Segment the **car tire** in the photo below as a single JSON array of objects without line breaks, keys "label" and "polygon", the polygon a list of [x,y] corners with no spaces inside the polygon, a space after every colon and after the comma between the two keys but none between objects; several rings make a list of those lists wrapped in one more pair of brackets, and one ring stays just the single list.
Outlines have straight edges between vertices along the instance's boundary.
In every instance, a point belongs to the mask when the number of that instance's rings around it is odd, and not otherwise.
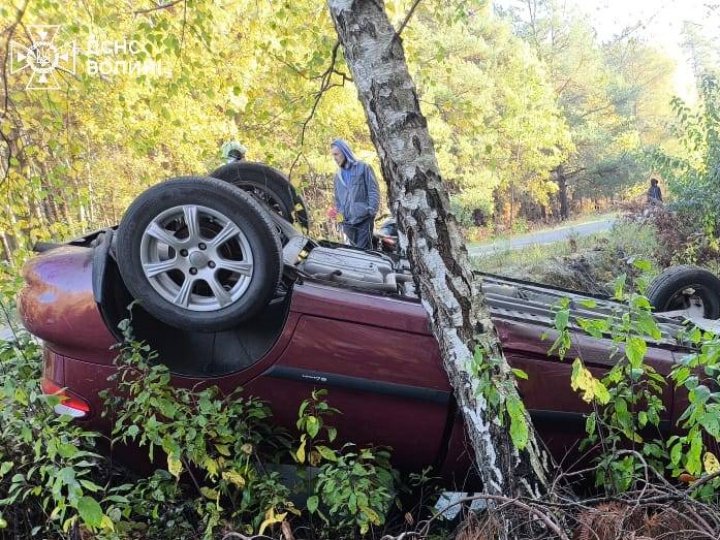
[{"label": "car tire", "polygon": [[720,279],[709,271],[689,265],[680,265],[668,268],[652,281],[647,291],[647,297],[658,313],[687,309],[692,302],[698,305],[698,309],[702,307],[703,317],[709,319],[720,319]]},{"label": "car tire", "polygon": [[265,208],[246,192],[228,183],[213,178],[181,177],[153,186],[136,198],[124,215],[118,228],[116,252],[120,273],[129,291],[148,313],[166,324],[182,329],[209,332],[226,330],[251,317],[267,306],[280,282],[282,270],[281,244],[272,219]]},{"label": "car tire", "polygon": [[279,171],[264,164],[240,161],[225,165],[212,172],[210,176],[230,183],[252,194],[290,223],[298,223],[306,232],[310,224],[305,203],[287,177]]}]

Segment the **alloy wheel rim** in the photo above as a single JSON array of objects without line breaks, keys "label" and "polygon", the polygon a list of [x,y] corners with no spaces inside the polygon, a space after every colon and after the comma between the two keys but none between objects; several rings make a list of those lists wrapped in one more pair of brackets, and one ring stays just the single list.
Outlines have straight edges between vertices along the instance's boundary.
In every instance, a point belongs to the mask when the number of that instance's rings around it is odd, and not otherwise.
[{"label": "alloy wheel rim", "polygon": [[188,204],[171,207],[158,215],[144,228],[140,246],[140,258],[143,274],[155,291],[165,300],[180,308],[195,312],[217,311],[233,304],[245,295],[251,283],[254,271],[254,255],[247,236],[240,225],[218,211],[201,205]]}]

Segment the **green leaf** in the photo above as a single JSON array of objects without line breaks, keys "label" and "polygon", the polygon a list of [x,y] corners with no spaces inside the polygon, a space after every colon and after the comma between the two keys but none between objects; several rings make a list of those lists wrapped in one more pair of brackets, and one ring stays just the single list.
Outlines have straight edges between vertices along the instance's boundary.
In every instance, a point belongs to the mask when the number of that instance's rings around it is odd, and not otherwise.
[{"label": "green leaf", "polygon": [[335,451],[334,451],[326,446],[317,446],[316,449],[324,459],[333,462],[337,462],[337,457]]},{"label": "green leaf", "polygon": [[102,524],[103,512],[101,507],[96,500],[88,496],[82,496],[77,503],[77,509],[81,520],[88,526],[94,528],[99,528]]},{"label": "green leaf", "polygon": [[527,444],[529,436],[529,430],[525,413],[525,407],[519,397],[514,395],[509,397],[506,403],[508,414],[510,418],[510,433],[512,441],[516,448],[520,450],[524,449]]},{"label": "green leaf", "polygon": [[58,453],[61,457],[65,458],[70,459],[76,456],[78,452],[78,450],[76,446],[72,444],[64,443],[60,443],[58,446]]},{"label": "green leaf", "polygon": [[643,272],[650,272],[652,269],[652,264],[649,260],[642,258],[638,258],[633,261],[633,266]]},{"label": "green leaf", "polygon": [[639,329],[643,334],[651,337],[655,340],[659,340],[662,335],[660,328],[653,316],[649,312],[643,311],[638,314],[637,324]]},{"label": "green leaf", "polygon": [[316,437],[320,429],[320,423],[318,419],[314,416],[308,416],[306,420],[307,422],[306,428],[308,433],[312,438]]},{"label": "green leaf", "polygon": [[693,436],[690,443],[690,448],[687,454],[686,468],[689,473],[694,475],[698,475],[702,473],[702,462],[701,458],[703,446],[701,433],[698,431]]},{"label": "green leaf", "polygon": [[586,432],[589,436],[590,435],[594,434],[596,426],[596,418],[595,413],[591,413],[586,419],[586,424],[585,426]]},{"label": "green leaf", "polygon": [[204,486],[205,487],[201,487],[200,491],[202,495],[208,499],[212,500],[216,500],[219,496],[219,492],[217,490]]},{"label": "green leaf", "polygon": [[647,343],[641,338],[635,336],[631,336],[626,340],[625,353],[630,363],[633,368],[639,368],[642,364],[644,358],[647,351]]},{"label": "green leaf", "polygon": [[720,420],[716,411],[709,411],[702,415],[700,419],[700,423],[705,430],[713,437],[716,439],[720,439]]},{"label": "green leaf", "polygon": [[319,499],[317,495],[312,495],[314,496],[310,496],[307,500],[307,507],[308,511],[312,514],[316,512],[318,508],[319,504]]},{"label": "green leaf", "polygon": [[517,378],[525,380],[528,380],[528,376],[526,372],[518,368],[513,368],[512,371]]},{"label": "green leaf", "polygon": [[615,279],[612,284],[613,291],[613,298],[617,300],[623,300],[624,296],[624,290],[626,282],[627,277],[624,273]]},{"label": "green leaf", "polygon": [[562,331],[566,329],[568,325],[569,320],[569,316],[570,310],[568,309],[560,309],[556,314],[554,323],[557,330]]}]

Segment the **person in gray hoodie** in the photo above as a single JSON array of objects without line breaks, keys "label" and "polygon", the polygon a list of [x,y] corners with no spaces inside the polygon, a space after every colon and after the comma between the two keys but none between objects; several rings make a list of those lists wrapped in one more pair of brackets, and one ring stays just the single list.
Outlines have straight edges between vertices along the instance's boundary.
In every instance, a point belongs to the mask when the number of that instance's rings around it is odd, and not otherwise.
[{"label": "person in gray hoodie", "polygon": [[346,142],[340,138],[331,143],[331,153],[339,168],[334,179],[335,209],[341,216],[343,228],[345,234],[353,246],[364,249],[371,249],[374,224],[375,217],[379,208],[379,191],[378,184],[373,171],[370,166],[356,158]]}]

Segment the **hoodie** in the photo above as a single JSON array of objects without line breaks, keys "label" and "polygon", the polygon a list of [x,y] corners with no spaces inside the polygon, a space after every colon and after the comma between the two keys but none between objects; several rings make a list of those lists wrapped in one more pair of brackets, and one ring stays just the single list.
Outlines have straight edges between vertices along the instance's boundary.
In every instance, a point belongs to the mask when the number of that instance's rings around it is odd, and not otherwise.
[{"label": "hoodie", "polygon": [[379,207],[379,188],[372,168],[356,158],[349,146],[344,140],[338,139],[331,144],[341,151],[346,160],[342,167],[337,172],[334,179],[335,203],[337,209],[343,216],[344,222],[350,226],[361,222],[376,215]]}]

